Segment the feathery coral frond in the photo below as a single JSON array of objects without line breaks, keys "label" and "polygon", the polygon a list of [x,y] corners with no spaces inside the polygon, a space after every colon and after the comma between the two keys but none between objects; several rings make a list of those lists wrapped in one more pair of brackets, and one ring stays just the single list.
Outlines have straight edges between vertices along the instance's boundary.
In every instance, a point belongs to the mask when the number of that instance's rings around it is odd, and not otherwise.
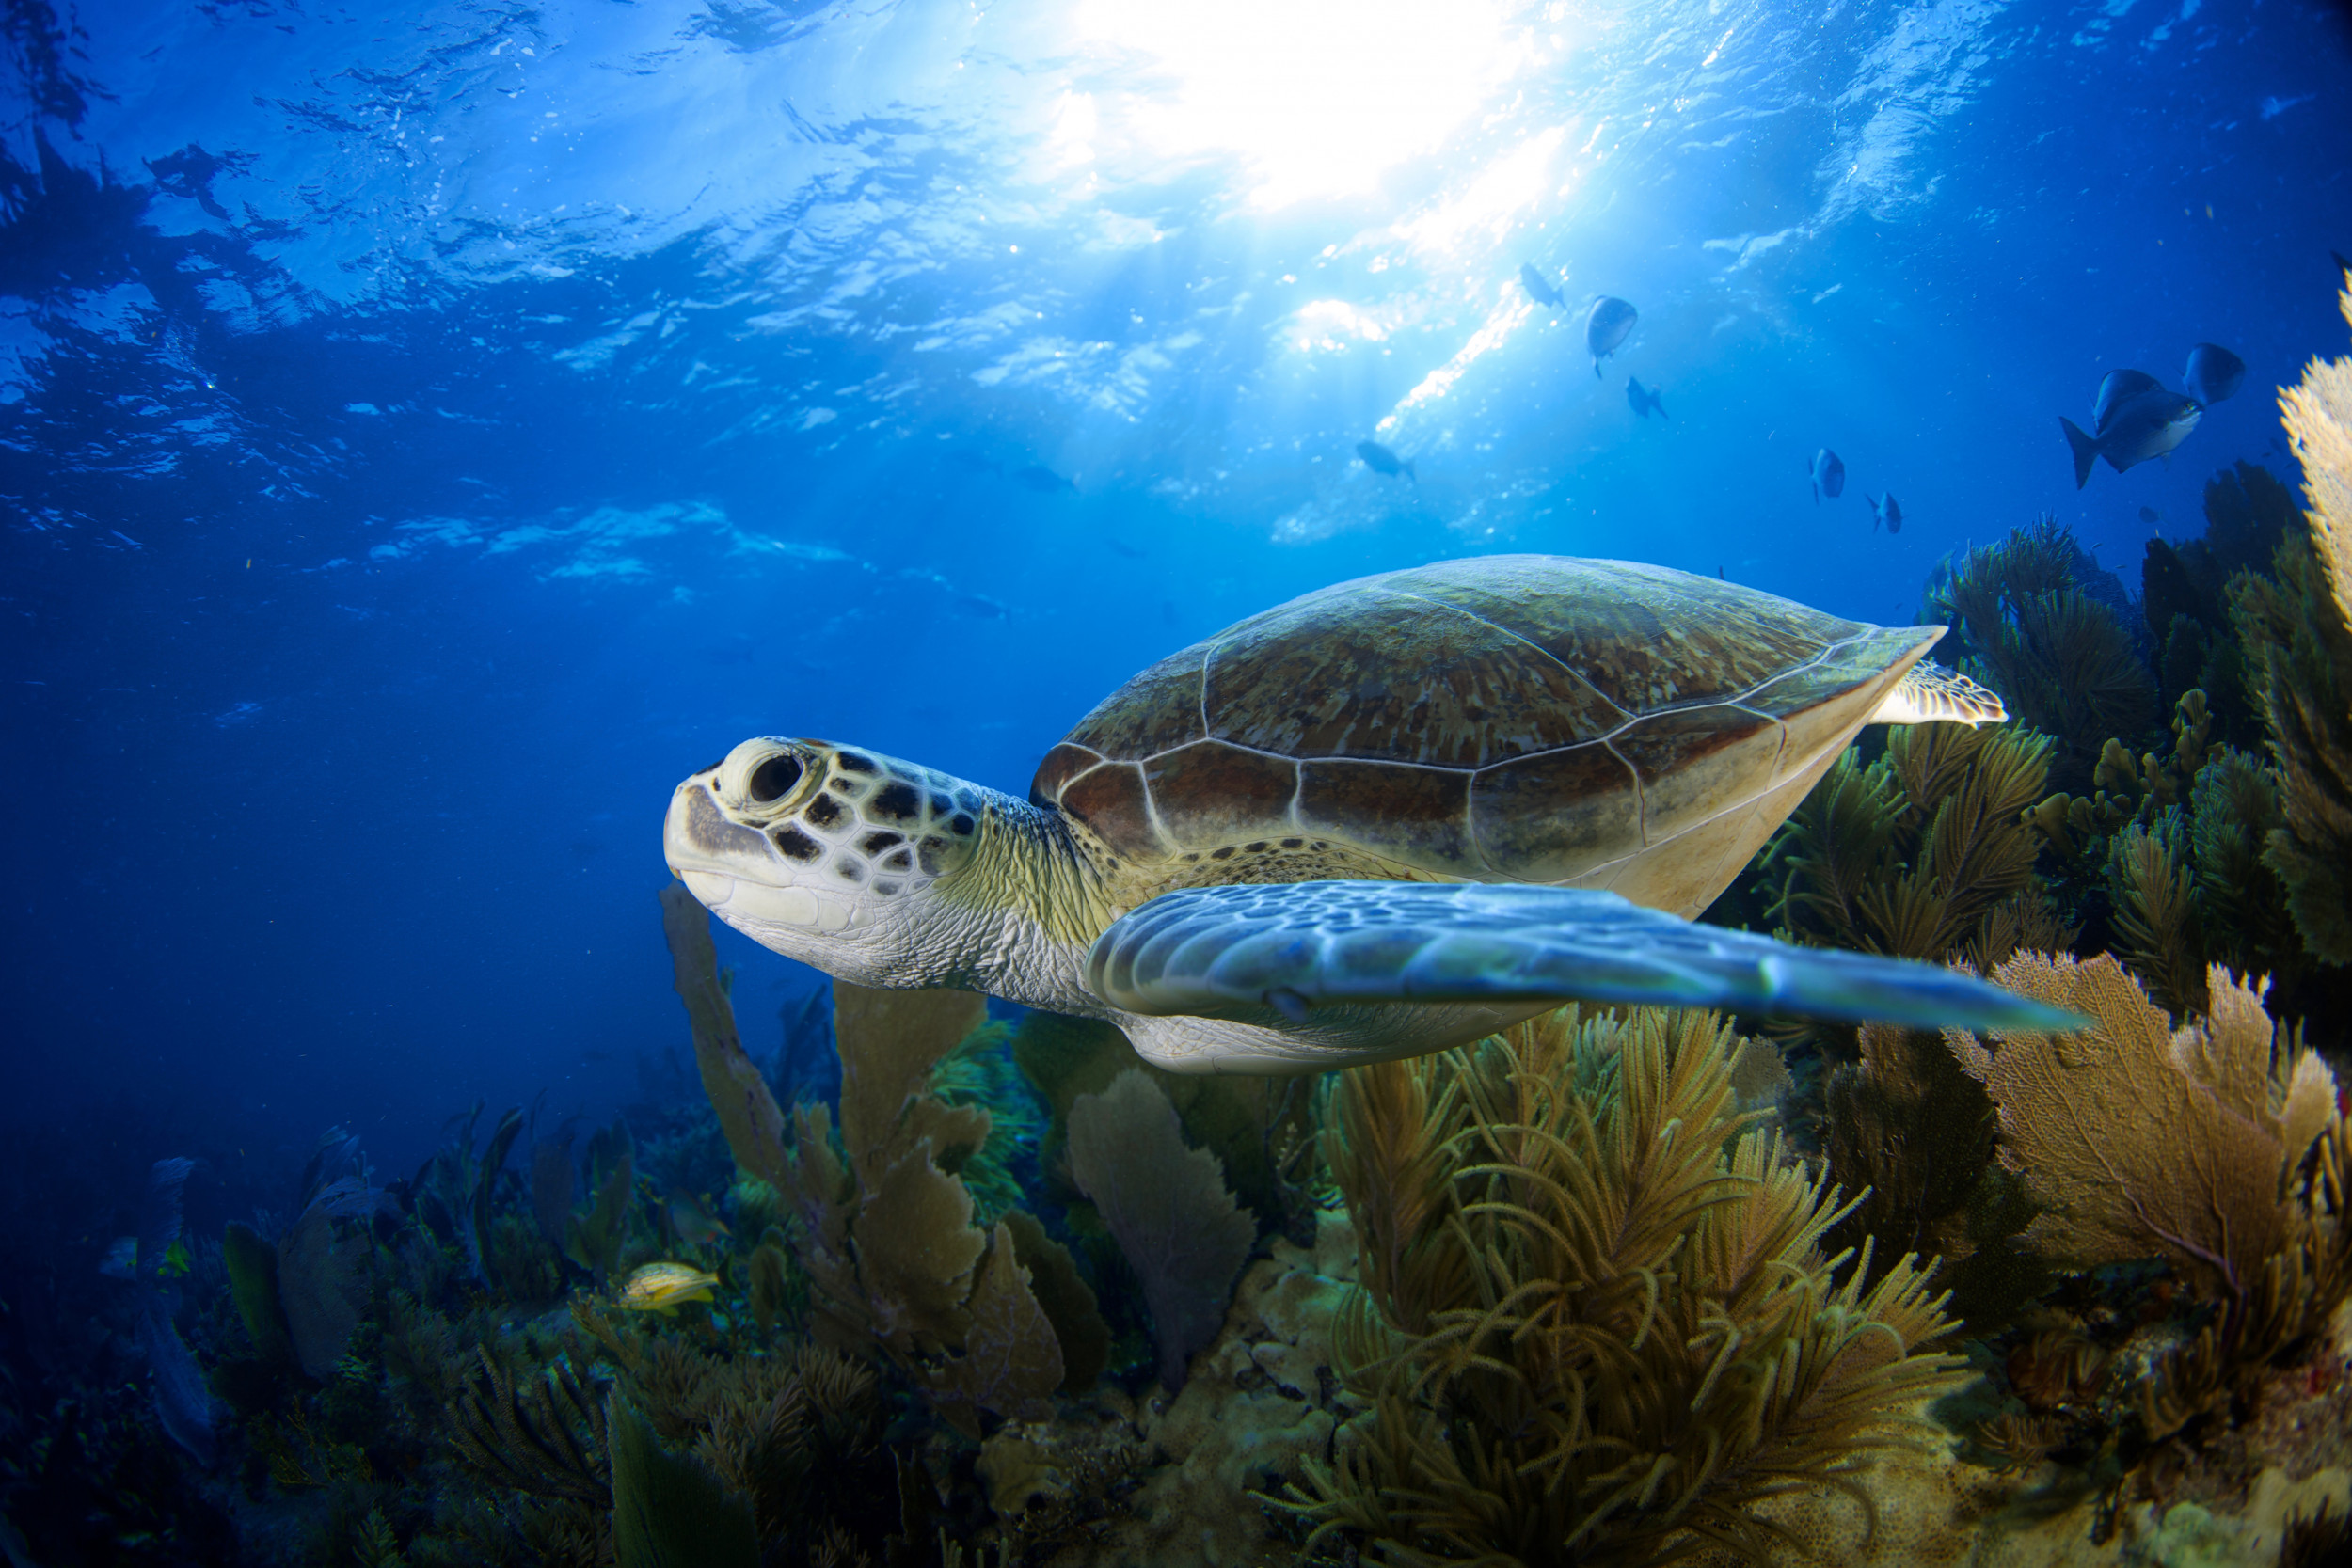
[{"label": "feathery coral frond", "polygon": [[1923,1400],[1950,1383],[1951,1360],[1921,1349],[1947,1326],[1922,1271],[1907,1258],[1868,1284],[1860,1265],[1838,1280],[1819,1243],[1841,1211],[1835,1195],[1738,1108],[1728,1079],[1736,1037],[1713,1016],[1646,1009],[1585,1022],[1570,1009],[1470,1049],[1350,1072],[1341,1085],[1331,1163],[1364,1234],[1390,1237],[1371,1288],[1343,1317],[1334,1341],[1351,1388],[1369,1405],[1290,1504],[1323,1536],[1356,1532],[1389,1564],[1666,1561],[1708,1543],[1758,1558],[1772,1539],[1749,1505],[1787,1490],[1842,1483],[1867,1455],[1915,1440]]}]

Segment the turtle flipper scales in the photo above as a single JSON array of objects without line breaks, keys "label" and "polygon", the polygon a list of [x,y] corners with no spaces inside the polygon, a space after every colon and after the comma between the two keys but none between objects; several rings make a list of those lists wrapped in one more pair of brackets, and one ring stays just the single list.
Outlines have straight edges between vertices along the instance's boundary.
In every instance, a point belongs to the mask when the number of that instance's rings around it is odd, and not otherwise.
[{"label": "turtle flipper scales", "polygon": [[1168,892],[1109,925],[1088,952],[1087,984],[1109,1006],[1137,1016],[1273,1014],[1303,1026],[1317,1008],[1383,1003],[1439,1004],[1587,1001],[1792,1014],[1851,1022],[1883,1021],[1912,1027],[2064,1032],[2089,1022],[1931,963],[1793,945],[1767,937],[1693,923],[1608,893],[1529,885],[1326,881],[1225,885]]}]

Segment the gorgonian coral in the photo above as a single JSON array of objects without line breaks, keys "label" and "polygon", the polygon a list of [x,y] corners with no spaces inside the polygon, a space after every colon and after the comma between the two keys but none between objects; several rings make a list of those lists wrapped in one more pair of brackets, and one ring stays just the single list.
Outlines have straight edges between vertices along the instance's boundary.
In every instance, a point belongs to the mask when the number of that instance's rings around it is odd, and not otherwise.
[{"label": "gorgonian coral", "polygon": [[[2270,745],[2283,777],[2280,826],[2270,833],[2265,857],[2285,884],[2295,921],[2312,956],[2332,964],[2352,962],[2352,357],[2312,362],[2299,385],[2282,392],[2287,429],[2304,471],[2309,536],[2289,538],[2277,554],[2277,581],[2249,575],[2236,579],[2231,610],[2268,728]],[[2352,321],[2352,288],[2341,297],[2347,321]]]},{"label": "gorgonian coral", "polygon": [[1993,1050],[1964,1031],[1947,1031],[1947,1041],[1964,1069],[1985,1085],[1999,1110],[2001,1160],[2044,1210],[2022,1239],[2058,1265],[2074,1269],[2161,1257],[2217,1315],[2189,1346],[2165,1358],[2146,1388],[2149,1430],[2159,1436],[2228,1402],[2250,1378],[2304,1344],[2352,1290],[2352,1228],[2343,1212],[2352,1127],[2339,1112],[2334,1078],[2321,1059],[2278,1030],[2263,1006],[2262,990],[2217,967],[2208,975],[2209,1013],[2179,1029],[2111,956],[2085,962],[2027,953],[2001,965],[1993,977],[2008,989],[2095,1020],[2092,1029],[2067,1037],[2008,1035]]},{"label": "gorgonian coral", "polygon": [[1366,1240],[1368,1289],[1342,1323],[1344,1378],[1371,1409],[1343,1429],[1332,1464],[1311,1464],[1291,1505],[1323,1535],[1347,1533],[1385,1563],[1664,1561],[1708,1542],[1760,1560],[1772,1538],[1751,1506],[1782,1492],[1844,1485],[1871,1455],[1918,1439],[1923,1401],[1951,1384],[1952,1359],[1925,1349],[1947,1326],[1919,1268],[1908,1258],[1866,1289],[1857,1267],[1840,1272],[1819,1243],[1838,1212],[1835,1195],[1736,1106],[1730,1078],[1737,1037],[1712,1015],[1648,1010],[1581,1022],[1571,1008],[1467,1050],[1351,1070],[1340,1085],[1328,1159]]}]

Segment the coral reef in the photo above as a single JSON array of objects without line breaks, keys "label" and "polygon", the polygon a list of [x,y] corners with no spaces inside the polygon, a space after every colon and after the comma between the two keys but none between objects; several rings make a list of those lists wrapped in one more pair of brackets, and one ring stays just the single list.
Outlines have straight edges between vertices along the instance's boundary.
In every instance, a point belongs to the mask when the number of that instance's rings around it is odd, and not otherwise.
[{"label": "coral reef", "polygon": [[2090,594],[2079,549],[2070,531],[2046,515],[1998,543],[1969,551],[1930,594],[1925,618],[1952,626],[1942,655],[2002,695],[2014,719],[2058,740],[2052,773],[2061,787],[2080,788],[2108,736],[2137,736],[2155,713],[2155,686],[2137,656],[2130,631],[2114,609]]},{"label": "coral reef", "polygon": [[2216,709],[2217,739],[2246,750],[2262,744],[2261,716],[2247,687],[2247,660],[2230,612],[2232,580],[2242,572],[2267,573],[2278,546],[2299,519],[2291,493],[2268,469],[2242,461],[2208,481],[2202,496],[2207,527],[2201,538],[2171,544],[2157,536],[2147,542],[2143,562],[2141,608],[2153,640],[2153,667],[2164,703],[2174,705],[2190,689],[2203,691]]},{"label": "coral reef", "polygon": [[571,1212],[564,1217],[564,1254],[572,1263],[600,1279],[611,1279],[618,1271],[622,1248],[627,1238],[635,1177],[634,1152],[626,1124],[618,1122],[591,1138],[587,1160],[593,1199],[586,1212]]},{"label": "coral reef", "polygon": [[1371,1408],[1344,1427],[1332,1463],[1310,1461],[1292,1504],[1323,1538],[1343,1534],[1386,1562],[1657,1560],[1710,1542],[1760,1557],[1772,1538],[1753,1507],[1790,1489],[1846,1486],[1867,1457],[1923,1440],[1926,1399],[1955,1383],[1953,1359],[1924,1348],[1948,1327],[1919,1270],[1906,1259],[1866,1291],[1852,1270],[1841,1285],[1818,1243],[1838,1213],[1835,1196],[1735,1105],[1729,1080],[1735,1037],[1712,1016],[1636,1010],[1623,1019],[1581,1020],[1568,1008],[1465,1052],[1351,1070],[1340,1086],[1341,1118],[1327,1158],[1380,1266],[1367,1265],[1369,1292],[1341,1325],[1343,1377]]},{"label": "coral reef", "polygon": [[2046,738],[2023,729],[1932,724],[1895,730],[1881,760],[1864,766],[1856,751],[1842,755],[1776,835],[1759,864],[1779,888],[1772,912],[1794,940],[1932,959],[1959,951],[1982,963],[1997,960],[2023,943],[2064,939],[2058,916],[2033,870],[2040,844],[2022,816],[2042,795],[2051,748]]},{"label": "coral reef", "polygon": [[2334,1077],[2319,1057],[2280,1034],[2262,1005],[2262,990],[2217,968],[2209,977],[2210,1014],[2179,1031],[2112,957],[2085,961],[2026,954],[2009,960],[1994,976],[2005,987],[2095,1019],[2095,1027],[2080,1037],[2006,1037],[1994,1051],[1958,1030],[1946,1037],[1962,1068],[1984,1085],[1999,1109],[2002,1165],[2022,1179],[2042,1213],[2024,1231],[2023,1242],[2055,1263],[2074,1270],[2159,1257],[2215,1314],[2188,1343],[2160,1357],[2145,1386],[2143,1414],[2150,1435],[2163,1438],[2199,1417],[2220,1411],[2274,1365],[2306,1349],[2352,1290],[2352,1226],[2344,1212],[2352,1125],[2340,1111]]},{"label": "coral reef", "polygon": [[[2249,575],[2234,579],[2232,595],[2232,620],[2245,647],[2274,756],[2282,775],[2280,824],[2269,832],[2265,860],[2284,883],[2295,922],[2311,955],[2332,965],[2352,961],[2352,357],[2312,362],[2299,384],[2282,393],[2287,429],[2303,468],[2309,525],[2307,536],[2290,535],[2278,550],[2275,581]],[[2341,296],[2347,321],[2352,323],[2352,288]]]},{"label": "coral reef", "polygon": [[479,1101],[463,1117],[453,1118],[445,1132],[443,1143],[411,1184],[419,1213],[440,1240],[456,1244],[469,1276],[478,1284],[488,1284],[486,1254],[492,1197],[507,1155],[523,1128],[523,1112],[518,1106],[504,1112],[478,1155],[473,1147],[474,1129],[485,1107]]},{"label": "coral reef", "polygon": [[644,1418],[624,1402],[616,1402],[610,1415],[613,1555],[618,1568],[756,1568],[761,1558],[748,1500],[726,1487],[700,1465],[665,1450]]},{"label": "coral reef", "polygon": [[1219,1162],[1207,1150],[1185,1148],[1174,1107],[1146,1073],[1130,1069],[1100,1095],[1080,1096],[1072,1108],[1069,1126],[1070,1164],[1077,1184],[1097,1207],[1142,1287],[1158,1352],[1160,1383],[1172,1392],[1183,1388],[1190,1357],[1212,1338],[1224,1314],[1233,1280],[1252,1249],[1256,1228],[1227,1190]]},{"label": "coral reef", "polygon": [[[2083,927],[2129,965],[2160,1003],[2178,1011],[2202,1009],[2206,969],[2215,962],[2269,974],[2285,992],[2299,996],[2310,961],[2293,927],[2286,894],[2263,851],[2280,818],[2278,774],[2249,754],[2213,739],[2213,715],[2202,689],[2191,689],[2175,704],[2171,747],[2137,754],[2112,736],[2104,748],[2090,796],[2052,795],[2035,806],[2031,820],[2057,860],[2059,898],[2083,911]],[[2021,946],[2057,947],[2061,943],[2026,941]]]},{"label": "coral reef", "polygon": [[368,1186],[363,1177],[342,1177],[322,1189],[278,1241],[278,1272],[280,1304],[297,1363],[307,1375],[323,1383],[332,1377],[367,1307],[372,1287],[377,1220],[390,1218],[390,1200],[381,1190]]},{"label": "coral reef", "polygon": [[[1008,1224],[978,1227],[971,1193],[954,1173],[987,1142],[991,1116],[982,1106],[951,1104],[931,1091],[930,1072],[985,1016],[978,999],[966,993],[867,991],[837,985],[835,1012],[843,1075],[839,1148],[824,1107],[802,1105],[782,1186],[798,1221],[791,1237],[812,1290],[812,1319],[821,1338],[839,1347],[885,1354],[952,1425],[977,1437],[982,1411],[1020,1419],[1040,1418],[1068,1365],[1053,1322],[1041,1306]],[[1040,1230],[1032,1245],[1055,1246]]]},{"label": "coral reef", "polygon": [[1069,1116],[1079,1096],[1103,1092],[1121,1074],[1134,1069],[1149,1076],[1175,1108],[1188,1143],[1214,1155],[1234,1195],[1267,1227],[1289,1227],[1311,1215],[1312,1206],[1298,1179],[1301,1157],[1311,1151],[1313,1081],[1302,1078],[1234,1077],[1169,1073],[1142,1062],[1118,1028],[1104,1022],[1032,1011],[1018,1024],[1010,1042],[1011,1055],[1051,1114],[1042,1145],[1042,1164],[1050,1172],[1066,1144]]},{"label": "coral reef", "polygon": [[195,1163],[185,1158],[168,1158],[153,1164],[140,1224],[137,1278],[140,1293],[138,1336],[152,1375],[156,1411],[164,1432],[199,1465],[211,1465],[215,1449],[215,1406],[211,1393],[173,1319],[179,1294],[173,1283],[175,1247],[183,1257],[183,1190]]},{"label": "coral reef", "polygon": [[1831,1179],[1856,1198],[1827,1235],[1835,1250],[1872,1248],[1866,1278],[1908,1252],[1939,1259],[1938,1281],[1951,1293],[1954,1311],[1979,1333],[2006,1319],[2048,1283],[2049,1271],[2016,1241],[2036,1212],[2017,1177],[1995,1163],[1996,1112],[1983,1086],[1963,1072],[1938,1035],[1873,1022],[1859,1029],[1859,1060],[1834,1068],[1823,1084],[1822,1139]]}]

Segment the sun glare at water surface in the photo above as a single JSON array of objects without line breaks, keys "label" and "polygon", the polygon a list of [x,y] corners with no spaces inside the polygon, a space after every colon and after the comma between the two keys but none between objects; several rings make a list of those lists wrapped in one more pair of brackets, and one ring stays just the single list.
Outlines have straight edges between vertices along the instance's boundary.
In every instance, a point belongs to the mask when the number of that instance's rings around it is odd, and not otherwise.
[{"label": "sun glare at water surface", "polygon": [[1489,0],[1380,0],[1345,4],[1333,0],[1082,0],[1075,12],[1077,40],[1102,70],[1103,81],[1073,111],[1090,132],[1089,152],[1147,166],[1227,155],[1242,163],[1248,204],[1263,210],[1370,190],[1396,165],[1434,150],[1534,61],[1539,45]]}]

